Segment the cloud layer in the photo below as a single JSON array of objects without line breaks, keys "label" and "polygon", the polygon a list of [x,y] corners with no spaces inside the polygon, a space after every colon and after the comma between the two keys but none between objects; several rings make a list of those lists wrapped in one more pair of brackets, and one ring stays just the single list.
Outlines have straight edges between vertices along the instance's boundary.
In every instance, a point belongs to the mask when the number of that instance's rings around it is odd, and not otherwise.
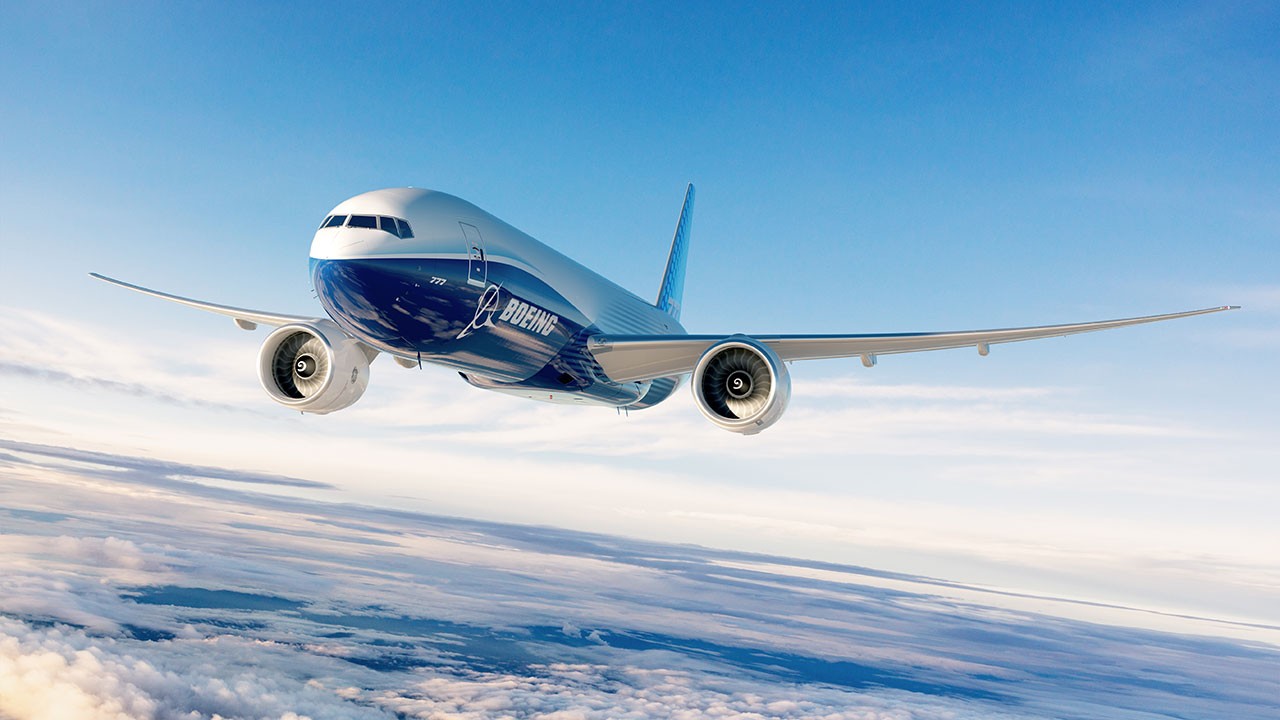
[{"label": "cloud layer", "polygon": [[1069,619],[1070,601],[1028,598],[898,573],[538,527],[478,521],[247,492],[231,470],[185,467],[178,478],[171,463],[8,441],[0,468],[0,717],[67,718],[699,717],[961,718],[980,717],[1268,717],[1280,686],[1273,673],[1280,651],[1262,640],[1280,637],[1280,629],[1174,617],[1182,635],[1139,629],[1143,611],[1113,608],[1108,625]]}]

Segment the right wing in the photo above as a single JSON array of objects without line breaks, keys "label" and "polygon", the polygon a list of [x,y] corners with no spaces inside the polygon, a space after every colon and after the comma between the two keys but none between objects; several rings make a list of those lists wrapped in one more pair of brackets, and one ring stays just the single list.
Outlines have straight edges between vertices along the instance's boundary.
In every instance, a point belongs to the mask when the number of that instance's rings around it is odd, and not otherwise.
[{"label": "right wing", "polygon": [[[865,365],[871,366],[878,355],[968,347],[976,347],[984,356],[992,344],[1062,336],[1194,316],[1235,309],[1239,306],[1222,306],[1193,311],[1095,322],[1002,329],[950,332],[846,335],[753,335],[749,337],[768,346],[784,361],[860,357]],[[590,338],[588,348],[610,379],[616,382],[632,382],[691,373],[702,354],[712,345],[733,336],[727,335],[676,335],[638,336],[602,335]]]},{"label": "right wing", "polygon": [[275,327],[295,323],[312,323],[322,320],[322,318],[265,312],[205,302],[162,292],[139,286],[91,272],[90,276],[108,283],[147,295],[206,311],[231,317],[240,328],[251,331],[259,324]]}]

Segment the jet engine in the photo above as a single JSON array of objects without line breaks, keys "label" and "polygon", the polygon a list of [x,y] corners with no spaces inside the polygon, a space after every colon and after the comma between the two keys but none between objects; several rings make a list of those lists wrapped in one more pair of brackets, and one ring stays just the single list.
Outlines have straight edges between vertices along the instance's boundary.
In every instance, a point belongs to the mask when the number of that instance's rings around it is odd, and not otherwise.
[{"label": "jet engine", "polygon": [[791,388],[789,373],[786,366],[771,348],[748,337],[739,335],[720,342],[707,349],[699,360],[692,374],[692,389],[699,410],[717,426],[730,431],[748,435],[758,433],[778,421],[788,405]]},{"label": "jet engine", "polygon": [[369,364],[376,352],[347,335],[331,321],[324,320],[313,323],[284,325],[279,327],[267,337],[260,351],[258,367],[260,381],[272,399],[281,404],[305,413],[324,414],[349,407],[361,397],[367,386]]}]

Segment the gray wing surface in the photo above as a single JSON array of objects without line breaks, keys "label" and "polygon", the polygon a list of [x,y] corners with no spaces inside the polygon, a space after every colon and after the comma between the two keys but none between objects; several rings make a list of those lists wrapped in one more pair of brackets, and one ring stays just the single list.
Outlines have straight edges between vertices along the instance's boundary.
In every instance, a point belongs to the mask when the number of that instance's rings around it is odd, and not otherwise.
[{"label": "gray wing surface", "polygon": [[90,276],[108,283],[147,295],[183,305],[233,318],[238,326],[250,331],[260,324],[274,327],[294,323],[316,322],[323,318],[266,312],[212,303],[166,293],[132,284],[96,273],[89,273]]},{"label": "gray wing surface", "polygon": [[[845,335],[749,335],[752,339],[767,345],[784,361],[860,357],[868,366],[880,355],[969,347],[977,347],[985,355],[989,345],[1070,335],[1214,313],[1238,308],[1238,306],[1221,306],[1193,311],[1084,323],[971,331]],[[727,335],[707,335],[637,336],[604,335],[591,338],[587,347],[609,377],[616,382],[632,382],[690,373],[703,353],[713,344],[733,336]]]}]

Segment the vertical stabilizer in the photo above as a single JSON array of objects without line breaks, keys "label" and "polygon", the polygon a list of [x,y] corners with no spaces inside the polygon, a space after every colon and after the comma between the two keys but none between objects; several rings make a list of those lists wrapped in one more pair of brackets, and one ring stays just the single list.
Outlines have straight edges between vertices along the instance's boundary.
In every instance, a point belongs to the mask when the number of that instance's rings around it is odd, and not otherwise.
[{"label": "vertical stabilizer", "polygon": [[689,183],[682,209],[677,225],[658,297],[655,305],[676,320],[680,319],[689,238],[691,230],[695,191],[693,185]]}]

